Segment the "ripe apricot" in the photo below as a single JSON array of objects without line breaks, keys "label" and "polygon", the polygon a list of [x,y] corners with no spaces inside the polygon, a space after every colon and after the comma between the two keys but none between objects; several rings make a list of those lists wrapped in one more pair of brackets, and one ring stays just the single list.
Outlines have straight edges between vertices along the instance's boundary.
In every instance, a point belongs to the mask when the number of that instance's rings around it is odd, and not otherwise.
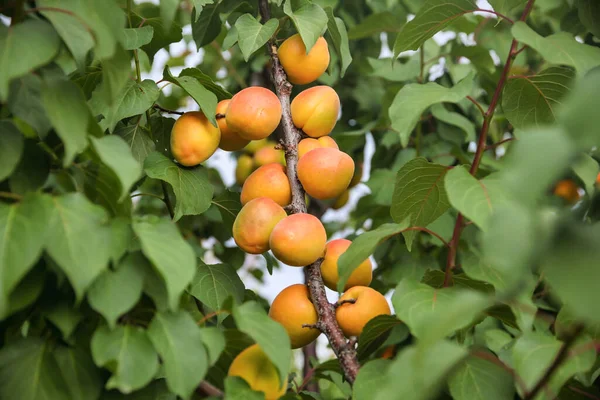
[{"label": "ripe apricot", "polygon": [[252,157],[248,155],[242,155],[238,158],[235,172],[236,182],[241,185],[244,183],[247,178],[252,172],[254,165],[254,161]]},{"label": "ripe apricot", "polygon": [[269,142],[269,145],[265,146],[255,152],[254,157],[254,161],[257,166],[261,166],[273,163],[285,164],[285,156],[282,150],[275,149],[275,143]]},{"label": "ripe apricot", "polygon": [[[219,145],[219,148],[226,151],[236,151],[241,149],[248,145],[250,141],[245,139],[241,138],[238,134],[228,127],[225,116],[216,120],[221,133],[221,137]],[[217,104],[216,113],[219,114],[226,115],[228,106],[231,100],[227,99],[221,101]]]},{"label": "ripe apricot", "polygon": [[295,34],[284,41],[278,49],[278,57],[287,75],[289,81],[294,84],[307,84],[312,82],[319,78],[327,69],[329,64],[330,58],[327,41],[321,36],[308,53],[300,35]]},{"label": "ripe apricot", "polygon": [[339,301],[354,299],[355,304],[346,303],[339,306],[336,310],[336,319],[345,336],[360,336],[364,327],[370,320],[379,315],[390,315],[391,311],[386,298],[380,293],[370,287],[362,286],[354,286],[347,291],[341,296]]},{"label": "ripe apricot", "polygon": [[294,98],[291,104],[291,113],[293,122],[296,127],[303,130],[309,136],[315,138],[327,135],[332,131],[337,121],[340,109],[340,100],[336,92],[330,86],[316,86],[303,91]]},{"label": "ripe apricot", "polygon": [[175,123],[172,128],[170,141],[172,154],[179,163],[184,166],[195,166],[203,162],[213,155],[219,144],[221,135],[218,127],[213,126],[202,112],[198,111],[184,113]]},{"label": "ripe apricot", "polygon": [[270,317],[284,326],[290,337],[292,349],[303,347],[314,341],[319,336],[320,332],[318,329],[310,328],[303,328],[302,324],[317,324],[318,316],[314,306],[310,299],[309,291],[307,286],[303,284],[296,284],[287,287],[279,293],[272,303],[269,313]]},{"label": "ripe apricot", "polygon": [[572,204],[578,201],[580,197],[577,186],[575,182],[567,179],[568,180],[562,180],[557,183],[553,191],[556,196],[561,197],[566,201],[571,204]]},{"label": "ripe apricot", "polygon": [[260,167],[251,174],[246,180],[242,188],[241,197],[241,203],[244,205],[255,198],[266,197],[271,199],[281,206],[287,206],[291,201],[292,197],[290,184],[284,168],[281,164],[273,163]]},{"label": "ripe apricot", "polygon": [[327,239],[326,231],[319,219],[314,216],[309,214],[302,213],[288,216],[279,222],[272,231],[269,242],[272,251],[276,258],[288,265],[293,266],[303,266],[308,265],[314,262],[319,258],[323,256]]},{"label": "ripe apricot", "polygon": [[[337,291],[337,284],[339,279],[338,270],[338,259],[350,246],[352,242],[346,239],[336,239],[327,243],[325,253],[324,259],[321,265],[321,272],[323,279],[325,285],[332,290]],[[354,286],[367,286],[371,283],[372,277],[372,264],[368,257],[353,271],[344,288],[345,291]]]},{"label": "ripe apricot", "polygon": [[363,164],[361,161],[356,167],[351,181],[349,185],[349,189],[357,185],[361,182],[363,170]]},{"label": "ripe apricot", "polygon": [[311,196],[321,200],[334,198],[340,196],[348,187],[354,172],[354,163],[351,157],[344,153],[336,149],[330,148],[317,148],[305,154],[298,162],[297,171],[298,177],[306,192]]},{"label": "ripe apricot", "polygon": [[254,344],[244,350],[235,357],[229,368],[228,375],[240,377],[246,381],[252,390],[265,392],[265,400],[275,400],[280,398],[286,391],[286,386],[281,383],[277,369],[270,359],[258,345]]},{"label": "ripe apricot", "polygon": [[349,190],[345,190],[341,195],[337,197],[331,207],[332,209],[337,210],[341,208],[346,205],[349,200],[350,193]]},{"label": "ripe apricot", "polygon": [[265,138],[271,134],[278,126],[281,118],[282,112],[281,105],[276,95],[271,91],[265,88],[259,87],[250,87],[242,90],[233,96],[229,104],[226,116],[226,122],[229,128],[236,132],[240,137],[249,140],[257,140]]},{"label": "ripe apricot", "polygon": [[233,237],[237,245],[246,252],[252,254],[259,254],[263,253],[269,249],[269,239],[274,227],[287,216],[282,207],[269,198],[262,197],[250,201],[242,207],[235,220],[233,226]]},{"label": "ripe apricot", "polygon": [[298,158],[300,158],[305,154],[314,149],[319,148],[325,147],[339,149],[339,148],[335,140],[328,136],[324,136],[317,139],[311,138],[306,138],[301,140],[298,145]]},{"label": "ripe apricot", "polygon": [[260,140],[253,140],[248,143],[243,149],[244,152],[251,154],[253,154],[260,149],[264,147],[273,143],[267,139],[262,139]]}]

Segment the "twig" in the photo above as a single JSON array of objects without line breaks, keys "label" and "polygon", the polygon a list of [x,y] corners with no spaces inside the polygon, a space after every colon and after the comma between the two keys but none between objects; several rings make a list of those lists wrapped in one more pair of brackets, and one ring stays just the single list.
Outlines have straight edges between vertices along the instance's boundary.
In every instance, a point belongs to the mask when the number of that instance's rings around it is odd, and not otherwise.
[{"label": "twig", "polygon": [[0,191],[0,197],[2,198],[6,198],[20,201],[21,200],[23,199],[23,196],[13,193]]},{"label": "twig", "polygon": [[484,12],[493,14],[505,20],[511,24],[514,24],[514,21],[508,17],[502,14],[492,10],[484,9],[478,9],[474,11],[480,12]]},{"label": "twig", "polygon": [[163,112],[170,114],[174,114],[181,115],[185,114],[185,112],[171,110],[164,108],[161,106],[157,104],[154,104],[153,107],[154,108]]},{"label": "twig", "polygon": [[489,145],[486,146],[485,150],[489,150],[508,142],[515,140],[517,139],[513,137],[505,139],[504,139],[496,143]]},{"label": "twig", "polygon": [[471,96],[467,96],[467,99],[471,101],[479,110],[484,118],[485,118],[485,112],[483,108],[479,102],[472,97]]},{"label": "twig", "polygon": [[[277,54],[277,46],[272,37],[267,44],[267,49],[271,59],[271,72],[270,77],[282,107],[282,115],[281,126],[283,135],[281,141],[284,148],[287,167],[287,173],[292,191],[292,201],[289,208],[291,213],[306,213],[305,193],[298,179],[296,171],[297,165],[297,147],[301,134],[292,122],[290,107],[290,96],[292,88],[280,63]],[[314,263],[305,267],[306,281],[312,301],[318,313],[318,326],[328,339],[331,346],[339,361],[346,380],[352,384],[356,377],[359,367],[355,349],[348,344],[335,318],[335,310],[327,299],[320,269],[322,258]],[[268,0],[260,0],[259,6],[261,16],[264,21],[271,19]]]},{"label": "twig", "polygon": [[210,396],[221,397],[225,394],[222,391],[211,384],[205,381],[204,381],[202,382],[201,382],[197,389],[197,391],[201,393]]},{"label": "twig", "polygon": [[[513,39],[507,59],[502,74],[494,92],[491,103],[484,115],[484,121],[481,130],[474,159],[469,171],[473,177],[478,170],[481,159],[486,148],[486,143],[488,131],[503,89],[513,62],[516,57],[518,41]],[[451,272],[456,263],[456,255],[462,231],[464,216],[459,212],[455,225],[452,238],[449,243],[450,245],[447,258],[444,282],[444,287],[449,285]],[[531,11],[535,0],[528,0],[524,11],[521,16],[520,21],[525,21]]]},{"label": "twig", "polygon": [[404,230],[403,231],[403,232],[408,231],[420,231],[428,233],[433,236],[440,240],[446,247],[449,247],[449,243],[445,240],[438,234],[437,233],[432,231],[427,228],[416,226],[418,227],[411,227]]}]

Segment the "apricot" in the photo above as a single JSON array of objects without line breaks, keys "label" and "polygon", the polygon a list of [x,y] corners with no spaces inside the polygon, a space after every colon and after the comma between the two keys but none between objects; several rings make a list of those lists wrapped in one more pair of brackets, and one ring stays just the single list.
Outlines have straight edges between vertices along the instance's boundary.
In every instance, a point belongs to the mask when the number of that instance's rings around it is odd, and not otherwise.
[{"label": "apricot", "polygon": [[569,203],[572,204],[578,201],[580,197],[578,190],[578,187],[573,180],[560,180],[556,185],[553,192],[555,195],[562,198]]},{"label": "apricot", "polygon": [[336,92],[330,86],[316,86],[303,91],[294,98],[291,104],[291,113],[293,122],[296,127],[303,130],[309,136],[315,138],[327,135],[332,131],[337,121],[340,109],[340,100]]},{"label": "apricot", "polygon": [[294,84],[307,84],[312,82],[319,78],[327,69],[330,61],[330,56],[327,41],[321,36],[308,53],[300,35],[295,34],[284,41],[278,49],[278,57],[287,75],[289,81]]},{"label": "apricot", "polygon": [[331,207],[332,209],[337,210],[341,208],[346,205],[349,200],[350,194],[349,190],[345,190],[341,195],[337,197]]},{"label": "apricot", "polygon": [[249,153],[249,154],[253,154],[260,149],[269,145],[273,143],[267,139],[263,139],[259,140],[254,140],[249,142],[243,149],[243,151]]},{"label": "apricot", "polygon": [[[241,138],[238,134],[228,127],[225,116],[216,120],[221,133],[221,137],[219,145],[219,148],[226,151],[236,151],[241,149],[248,145],[250,141],[245,139]],[[226,115],[228,106],[231,100],[227,99],[221,101],[217,104],[216,113],[219,114]]]},{"label": "apricot", "polygon": [[347,189],[354,172],[354,163],[351,157],[344,153],[336,149],[330,148],[317,148],[307,153],[298,161],[297,170],[298,177],[306,192],[311,196],[318,199],[324,200],[338,197]]},{"label": "apricot", "polygon": [[226,120],[228,127],[238,134],[241,138],[249,140],[259,140],[267,137],[278,127],[282,114],[281,105],[276,95],[271,91],[265,88],[259,87],[250,87],[242,90],[233,96],[227,109]]},{"label": "apricot", "polygon": [[310,299],[309,291],[307,286],[303,284],[295,284],[288,287],[281,291],[274,300],[269,311],[269,317],[283,325],[290,337],[292,349],[303,347],[314,341],[319,336],[320,332],[318,329],[310,328],[303,328],[302,324],[316,324],[318,320],[318,316],[315,308]]},{"label": "apricot", "polygon": [[270,141],[270,144],[256,151],[254,155],[254,161],[257,166],[261,166],[273,163],[285,164],[285,155],[283,151],[274,148],[275,144]]},{"label": "apricot", "polygon": [[275,257],[284,263],[291,266],[303,266],[308,265],[314,262],[323,255],[325,249],[327,238],[326,232],[320,220],[314,216],[309,214],[301,213],[288,216],[279,222],[272,231],[269,242],[270,247]]},{"label": "apricot", "polygon": [[355,187],[357,185],[361,182],[363,170],[363,164],[361,161],[356,167],[351,181],[349,185],[349,188]]},{"label": "apricot", "polygon": [[260,254],[269,250],[269,239],[274,228],[278,223],[286,217],[286,213],[282,207],[269,198],[261,197],[250,201],[244,205],[234,220],[233,229],[233,236],[234,240],[239,247],[247,253],[254,254]]},{"label": "apricot", "polygon": [[195,166],[205,161],[214,154],[219,144],[221,135],[219,128],[212,125],[201,111],[196,111],[183,114],[175,123],[172,128],[170,141],[172,153],[174,157],[181,165],[190,167]]},{"label": "apricot", "polygon": [[241,197],[241,203],[244,205],[255,198],[266,197],[271,199],[281,206],[287,206],[291,201],[292,197],[290,184],[284,168],[281,164],[273,163],[260,167],[251,174],[246,180],[242,188]]},{"label": "apricot", "polygon": [[390,315],[391,311],[386,299],[382,294],[371,288],[364,286],[354,286],[347,291],[341,296],[339,301],[354,299],[355,304],[346,303],[339,306],[336,310],[336,319],[345,336],[347,337],[360,335],[364,327],[370,320],[379,315]]},{"label": "apricot", "polygon": [[[337,284],[339,279],[338,270],[338,259],[350,246],[352,242],[346,239],[336,239],[327,243],[325,253],[324,259],[321,265],[321,272],[323,279],[325,285],[332,290],[337,291]],[[355,269],[349,278],[344,288],[345,291],[354,286],[367,286],[371,283],[372,277],[372,264],[368,257]]]},{"label": "apricot", "polygon": [[305,154],[314,149],[323,147],[339,149],[339,148],[335,140],[328,136],[324,136],[317,139],[311,138],[306,138],[301,140],[298,145],[298,158],[300,158]]},{"label": "apricot", "polygon": [[252,157],[248,155],[242,155],[238,158],[235,172],[236,182],[240,185],[242,185],[250,174],[251,174],[254,166],[254,161]]},{"label": "apricot", "polygon": [[391,359],[395,356],[396,352],[395,346],[394,345],[390,345],[385,348],[380,357],[380,358],[385,359]]},{"label": "apricot", "polygon": [[276,367],[260,347],[256,343],[244,350],[235,357],[229,368],[228,375],[240,377],[246,381],[252,390],[264,392],[265,396],[265,400],[275,400],[280,398],[286,391],[287,387],[280,382],[279,374]]}]

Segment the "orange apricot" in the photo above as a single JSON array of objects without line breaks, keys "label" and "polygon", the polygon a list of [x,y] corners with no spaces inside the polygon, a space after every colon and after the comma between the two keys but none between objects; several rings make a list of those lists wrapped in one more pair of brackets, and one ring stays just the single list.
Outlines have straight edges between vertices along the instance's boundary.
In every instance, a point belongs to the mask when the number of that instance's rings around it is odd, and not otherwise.
[{"label": "orange apricot", "polygon": [[303,91],[294,98],[291,104],[291,113],[293,122],[296,127],[303,130],[309,136],[315,138],[327,135],[332,131],[337,121],[340,109],[340,100],[336,92],[330,86],[316,86]]},{"label": "orange apricot", "polygon": [[323,200],[338,197],[347,189],[354,173],[354,163],[351,157],[344,153],[336,149],[330,148],[317,148],[305,154],[298,162],[297,171],[298,177],[306,192],[312,197]]},{"label": "orange apricot", "polygon": [[327,41],[321,36],[308,53],[300,35],[295,34],[284,41],[278,49],[278,57],[287,75],[289,81],[294,84],[307,84],[312,82],[319,78],[327,69],[329,64],[330,58]]},{"label": "orange apricot", "polygon": [[265,400],[275,400],[280,398],[285,393],[287,388],[280,380],[278,371],[276,367],[260,347],[256,343],[244,350],[235,357],[229,368],[228,375],[240,377],[246,381],[252,390],[264,392],[265,396]]},{"label": "orange apricot", "polygon": [[325,147],[339,149],[339,148],[335,140],[328,136],[324,136],[317,139],[311,138],[306,138],[301,140],[298,145],[298,158],[300,158],[305,154],[314,149],[319,148]]},{"label": "orange apricot", "polygon": [[[225,116],[217,119],[217,123],[221,133],[221,137],[219,145],[219,148],[226,151],[236,151],[241,149],[248,145],[250,141],[245,139],[241,138],[238,134],[228,127]],[[226,115],[230,99],[220,101],[217,105],[216,112],[217,114]]]},{"label": "orange apricot", "polygon": [[184,166],[195,166],[205,161],[214,154],[219,144],[221,135],[218,127],[213,126],[202,112],[198,111],[184,113],[175,123],[172,128],[170,141],[172,154],[179,163]]},{"label": "orange apricot", "polygon": [[286,174],[284,168],[281,164],[271,163],[260,167],[251,174],[246,180],[242,188],[241,197],[241,203],[244,205],[255,198],[266,197],[271,199],[281,206],[285,206],[290,203],[292,197],[290,184]]},{"label": "orange apricot", "polygon": [[355,300],[355,304],[349,303],[345,303],[339,306],[336,310],[336,319],[345,336],[347,337],[360,335],[364,327],[370,320],[379,315],[390,315],[391,311],[386,298],[380,293],[370,287],[362,286],[354,286],[347,291],[341,296],[339,301],[348,300]]},{"label": "orange apricot", "polygon": [[244,205],[236,217],[233,226],[233,237],[237,245],[244,251],[251,254],[260,254],[269,250],[269,240],[271,233],[276,225],[282,220],[286,218],[286,213],[282,207],[269,198],[261,197],[250,201]]},{"label": "orange apricot", "polygon": [[[352,242],[346,239],[336,239],[327,243],[325,253],[324,259],[321,265],[321,272],[323,279],[325,285],[332,290],[337,291],[337,286],[339,278],[338,271],[338,260],[343,253],[348,249]],[[356,268],[350,276],[344,288],[345,291],[354,286],[367,286],[371,283],[372,277],[372,264],[368,257]]]},{"label": "orange apricot", "polygon": [[351,181],[349,185],[349,189],[357,185],[361,182],[363,170],[363,163],[361,162],[357,164],[357,165]]},{"label": "orange apricot", "polygon": [[285,218],[278,223],[272,231],[269,242],[272,252],[277,259],[290,266],[303,266],[308,265],[314,262],[323,255],[325,249],[327,238],[326,232],[320,220],[314,216],[309,214],[302,213],[291,215]]},{"label": "orange apricot", "polygon": [[309,291],[307,286],[303,284],[295,284],[288,287],[281,291],[274,300],[269,311],[269,317],[283,325],[290,337],[292,349],[303,347],[314,341],[319,336],[320,332],[318,329],[310,328],[303,328],[302,324],[316,324],[318,320],[318,316],[315,308],[310,299]]},{"label": "orange apricot", "polygon": [[238,158],[236,167],[235,172],[236,182],[240,185],[242,185],[250,174],[251,174],[254,166],[254,161],[252,157],[248,155],[243,154]]},{"label": "orange apricot", "polygon": [[346,205],[349,200],[350,194],[349,190],[345,190],[341,195],[337,197],[331,206],[332,209],[337,210],[341,208]]},{"label": "orange apricot", "polygon": [[285,164],[285,156],[283,151],[274,148],[275,144],[271,142],[268,145],[256,151],[254,155],[254,161],[257,166],[261,166],[273,163]]},{"label": "orange apricot", "polygon": [[276,95],[271,91],[265,88],[259,87],[250,87],[242,90],[233,96],[228,107],[226,117],[226,122],[229,128],[236,132],[241,138],[249,140],[259,140],[267,137],[278,127],[282,113],[281,105]]},{"label": "orange apricot", "polygon": [[580,195],[578,191],[578,187],[574,181],[566,179],[567,180],[562,180],[557,183],[554,189],[553,193],[557,196],[562,198],[569,203],[572,204],[576,202],[580,199]]},{"label": "orange apricot", "polygon": [[253,154],[260,149],[270,144],[274,142],[272,142],[267,139],[262,139],[260,140],[254,140],[249,142],[248,145],[243,148],[243,151],[250,154]]}]

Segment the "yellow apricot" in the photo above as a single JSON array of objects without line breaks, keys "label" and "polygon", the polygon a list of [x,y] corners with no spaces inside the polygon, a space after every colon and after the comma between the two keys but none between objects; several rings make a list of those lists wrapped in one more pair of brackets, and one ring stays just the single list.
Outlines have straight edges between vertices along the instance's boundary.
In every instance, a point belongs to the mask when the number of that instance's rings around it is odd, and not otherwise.
[{"label": "yellow apricot", "polygon": [[270,359],[258,345],[254,344],[244,350],[235,357],[229,368],[228,375],[240,377],[246,381],[252,390],[259,391],[265,393],[265,400],[276,400],[283,396],[286,391],[286,386],[281,383],[277,369]]},{"label": "yellow apricot", "polygon": [[308,265],[314,262],[319,258],[323,256],[327,239],[326,231],[319,219],[312,215],[301,213],[291,215],[285,218],[278,223],[272,231],[269,242],[272,252],[277,259],[290,266],[303,266]]},{"label": "yellow apricot", "polygon": [[254,155],[254,161],[257,166],[261,166],[273,163],[278,163],[285,166],[285,156],[282,150],[275,149],[275,143],[270,142],[269,145],[262,148],[256,151]]},{"label": "yellow apricot", "polygon": [[294,84],[307,84],[312,82],[319,78],[327,69],[329,64],[330,58],[327,41],[321,36],[308,53],[300,35],[295,34],[284,41],[278,49],[278,57],[287,75],[289,81]]},{"label": "yellow apricot", "polygon": [[274,300],[269,311],[269,317],[283,325],[290,337],[292,349],[303,347],[314,341],[319,336],[320,332],[318,329],[310,328],[303,328],[302,324],[317,324],[318,316],[314,306],[310,299],[309,291],[307,286],[303,284],[295,284],[288,287],[281,291]]},{"label": "yellow apricot", "polygon": [[351,157],[344,153],[336,149],[330,148],[317,148],[304,155],[298,162],[297,171],[298,177],[306,192],[312,197],[323,200],[338,197],[347,189],[354,172],[354,163]]},{"label": "yellow apricot", "polygon": [[[348,248],[352,242],[346,239],[336,239],[327,243],[325,253],[324,259],[321,265],[321,272],[323,279],[325,285],[332,290],[337,291],[337,284],[339,279],[338,270],[338,259]],[[355,286],[367,286],[371,283],[372,277],[372,264],[368,257],[353,271],[344,288],[346,290]]]},{"label": "yellow apricot", "polygon": [[233,237],[237,245],[244,251],[251,254],[260,254],[269,250],[269,240],[271,233],[276,225],[287,216],[282,207],[269,198],[261,197],[250,201],[242,207],[235,220],[233,226]]},{"label": "yellow apricot", "polygon": [[294,98],[291,104],[291,113],[293,122],[296,127],[303,130],[309,136],[315,138],[327,135],[332,131],[337,121],[340,109],[340,100],[336,92],[330,86],[315,86],[303,91]]},{"label": "yellow apricot", "polygon": [[332,209],[337,210],[341,208],[346,205],[349,200],[350,193],[349,190],[345,190],[341,195],[337,197],[331,207]]},{"label": "yellow apricot", "polygon": [[[228,127],[225,116],[217,119],[217,123],[221,133],[221,137],[219,145],[219,148],[226,151],[236,151],[241,149],[248,145],[250,141],[245,139],[241,138],[238,134]],[[220,101],[217,105],[216,112],[217,114],[226,115],[230,99]]]},{"label": "yellow apricot", "polygon": [[324,147],[339,149],[339,148],[335,140],[328,136],[324,136],[317,139],[311,138],[306,138],[301,140],[298,145],[298,158],[300,158],[305,154],[314,149]]},{"label": "yellow apricot", "polygon": [[557,183],[553,191],[555,196],[561,197],[568,203],[572,204],[578,201],[580,197],[578,190],[578,186],[576,185],[574,181],[566,179],[568,180],[562,180]]},{"label": "yellow apricot", "polygon": [[229,104],[226,116],[226,122],[229,128],[236,132],[240,137],[249,140],[259,140],[267,137],[278,127],[282,113],[281,105],[276,95],[271,91],[265,88],[259,87],[250,87],[242,90],[233,96]]},{"label": "yellow apricot", "polygon": [[336,319],[345,336],[347,337],[360,335],[364,327],[370,320],[379,315],[390,315],[391,311],[386,299],[382,294],[371,288],[364,286],[354,286],[347,291],[341,296],[339,301],[348,300],[355,300],[355,304],[346,303],[339,306],[336,310]]},{"label": "yellow apricot", "polygon": [[254,162],[253,158],[247,155],[242,155],[238,158],[235,172],[236,182],[240,185],[242,185],[250,174],[251,174],[254,166]]},{"label": "yellow apricot", "polygon": [[179,163],[184,166],[195,166],[203,162],[213,155],[219,144],[221,135],[218,127],[213,126],[202,112],[196,111],[183,114],[175,123],[172,128],[170,141],[172,154]]},{"label": "yellow apricot", "polygon": [[290,184],[282,164],[272,163],[260,167],[247,178],[242,188],[241,197],[241,203],[244,205],[255,198],[266,197],[271,199],[281,206],[285,206],[290,203],[292,197]]},{"label": "yellow apricot", "polygon": [[243,149],[244,152],[251,154],[253,154],[260,149],[273,143],[273,145],[275,144],[267,139],[262,139],[260,140],[254,140],[249,142]]}]

